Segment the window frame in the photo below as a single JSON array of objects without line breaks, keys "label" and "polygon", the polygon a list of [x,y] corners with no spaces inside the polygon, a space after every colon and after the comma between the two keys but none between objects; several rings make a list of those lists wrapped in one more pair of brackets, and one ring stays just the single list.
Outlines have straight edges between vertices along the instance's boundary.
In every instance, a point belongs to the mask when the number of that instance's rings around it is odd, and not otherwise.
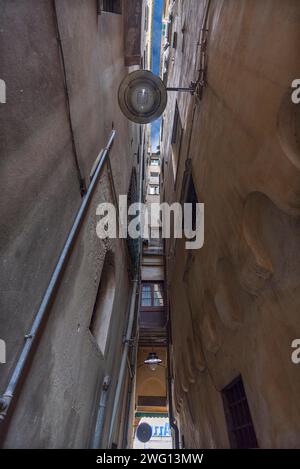
[{"label": "window frame", "polygon": [[[247,397],[241,374],[239,375],[224,388],[221,391],[229,439],[231,448],[235,449],[259,448],[255,430]],[[248,435],[245,434],[245,430],[247,430]]]},{"label": "window frame", "polygon": [[99,0],[100,6],[100,10],[101,14],[103,12],[117,14],[122,15],[122,0]]},{"label": "window frame", "polygon": [[177,177],[179,166],[180,159],[181,149],[183,134],[183,128],[179,110],[178,102],[176,100],[175,106],[172,131],[171,137],[172,159],[172,163],[174,180],[174,184],[176,184]]},{"label": "window frame", "polygon": [[[164,282],[162,281],[143,281],[141,284],[141,296],[140,307],[140,311],[146,311],[151,312],[158,311],[164,311],[165,309],[165,301],[166,301],[165,297]],[[161,306],[154,306],[154,288],[155,284],[160,286],[160,291],[162,295],[163,305]],[[150,286],[150,291],[151,305],[143,305],[143,287],[145,286]]]}]

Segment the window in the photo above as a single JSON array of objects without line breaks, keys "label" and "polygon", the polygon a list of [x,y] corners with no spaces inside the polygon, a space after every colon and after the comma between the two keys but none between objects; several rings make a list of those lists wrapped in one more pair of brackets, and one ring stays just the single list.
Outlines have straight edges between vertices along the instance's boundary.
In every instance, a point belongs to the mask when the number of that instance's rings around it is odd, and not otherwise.
[{"label": "window", "polygon": [[171,43],[172,34],[173,26],[173,16],[172,13],[169,17],[169,20],[167,24],[167,33],[166,31],[167,37],[167,41],[170,45]]},{"label": "window", "polygon": [[174,181],[176,181],[180,151],[182,138],[183,130],[180,117],[179,110],[177,102],[176,101],[174,116],[172,134],[171,138],[172,152],[172,158],[174,178]]},{"label": "window", "polygon": [[94,337],[101,352],[104,356],[106,346],[113,306],[116,286],[115,278],[114,259],[112,253],[108,252],[105,257],[102,271],[91,320],[89,329]]},{"label": "window", "polygon": [[152,306],[152,292],[151,285],[144,285],[142,289],[142,306]]},{"label": "window", "polygon": [[100,10],[103,11],[120,14],[122,13],[122,0],[100,0]]},{"label": "window", "polygon": [[190,176],[186,195],[185,203],[189,203],[192,204],[192,230],[195,231],[196,227],[197,205],[198,201],[196,192],[192,176]]},{"label": "window", "polygon": [[159,173],[157,172],[150,172],[150,176],[153,177],[159,177]]},{"label": "window", "polygon": [[148,283],[142,283],[141,305],[142,309],[159,309],[164,307],[164,306],[163,283]]},{"label": "window", "polygon": [[159,195],[160,193],[159,185],[149,185],[149,195]]},{"label": "window", "polygon": [[252,420],[241,375],[222,390],[222,395],[226,419],[228,428],[230,444],[232,449],[249,448],[257,448],[258,445]]},{"label": "window", "polygon": [[179,143],[181,139],[182,127],[179,110],[177,102],[176,101],[174,116],[172,133],[171,144],[177,144]]},{"label": "window", "polygon": [[186,31],[186,22],[184,21],[181,32],[182,32],[182,50],[181,48],[182,53],[184,53],[185,47],[186,33],[185,35]]},{"label": "window", "polygon": [[172,46],[175,50],[177,47],[177,33],[176,30],[173,34],[173,42]]},{"label": "window", "polygon": [[151,159],[150,161],[150,165],[153,166],[159,166],[160,162],[159,164],[159,159]]}]

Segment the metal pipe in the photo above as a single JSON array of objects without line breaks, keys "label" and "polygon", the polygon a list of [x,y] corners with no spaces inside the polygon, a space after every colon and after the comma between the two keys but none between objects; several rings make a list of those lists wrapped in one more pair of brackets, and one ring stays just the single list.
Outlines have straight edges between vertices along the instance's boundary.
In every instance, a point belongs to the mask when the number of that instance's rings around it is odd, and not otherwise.
[{"label": "metal pipe", "polygon": [[4,420],[7,413],[25,367],[28,361],[35,341],[40,331],[40,327],[46,315],[50,303],[52,299],[62,272],[67,260],[88,205],[97,183],[104,163],[107,157],[116,134],[116,130],[113,130],[96,169],[85,196],[83,198],[79,209],[55,268],[39,308],[37,312],[30,331],[25,337],[26,340],[7,387],[1,399],[0,416],[0,420]]},{"label": "metal pipe", "polygon": [[79,163],[78,153],[75,141],[74,129],[71,112],[70,101],[69,89],[68,85],[66,69],[64,51],[61,38],[60,30],[58,21],[58,17],[56,4],[56,0],[52,0],[54,15],[55,24],[58,44],[61,60],[63,75],[64,84],[66,96],[66,103],[68,120],[70,131],[72,147],[74,156],[75,164],[79,182],[80,187],[80,191],[82,198],[86,192],[86,187],[83,175],[82,175]]},{"label": "metal pipe", "polygon": [[195,92],[195,88],[189,87],[190,88],[180,87],[169,87],[165,89],[168,91],[173,91],[188,92],[193,93]]},{"label": "metal pipe", "polygon": [[[122,389],[126,367],[127,357],[132,336],[132,331],[135,317],[136,299],[139,281],[140,269],[140,261],[142,242],[142,238],[140,236],[138,248],[138,256],[137,264],[138,268],[136,269],[133,281],[130,304],[128,324],[125,337],[124,344],[117,385],[115,394],[108,439],[108,448],[111,447],[117,413],[120,402],[120,397]],[[139,202],[143,201],[142,200],[143,173],[144,157],[144,151],[142,147],[140,162],[139,181]],[[140,231],[142,222],[141,211],[140,209],[139,216]]]},{"label": "metal pipe", "polygon": [[171,373],[170,352],[170,346],[169,341],[168,339],[167,352],[167,367],[168,395],[168,399],[169,419],[170,425],[171,427],[174,431],[175,449],[179,449],[179,431],[178,427],[175,422],[174,414],[173,410],[172,389],[172,378]]},{"label": "metal pipe", "polygon": [[110,385],[110,380],[109,376],[105,376],[103,382],[101,395],[99,404],[97,417],[94,436],[92,444],[92,449],[97,449],[101,446],[102,434],[104,424],[105,410],[107,401],[109,385]]},{"label": "metal pipe", "polygon": [[[175,422],[173,407],[172,379],[170,348],[170,344],[172,341],[171,326],[170,307],[168,291],[168,275],[166,258],[165,257],[164,267],[164,271],[165,291],[168,315],[167,332],[167,374],[168,396],[168,407],[170,427],[174,430],[174,437],[175,449],[179,449],[179,430],[177,425]],[[164,254],[166,251],[166,242],[164,239]]]},{"label": "metal pipe", "polygon": [[[130,366],[132,373],[130,378],[126,400],[125,421],[123,433],[122,445],[123,449],[128,449],[128,437],[129,421],[132,397],[133,393],[134,385],[134,381],[136,374],[136,366],[138,347],[138,316],[137,316],[135,325],[134,336],[134,341],[131,350],[130,362]],[[141,298],[141,294],[140,281],[139,283],[138,306],[140,303]],[[140,258],[141,261],[141,255]]]},{"label": "metal pipe", "polygon": [[[131,354],[130,359],[130,364],[132,372],[128,388],[126,407],[125,416],[125,422],[122,441],[123,443],[123,448],[127,450],[128,444],[128,430],[129,426],[130,406],[132,397],[133,389],[133,382],[135,378],[136,374],[136,366],[138,347],[138,316],[137,314],[134,335],[134,342],[132,346]],[[143,168],[145,163],[143,157],[143,148],[141,154],[141,163],[139,185],[140,183],[139,192],[140,201],[143,201],[142,189],[143,185]],[[139,275],[139,284],[138,305],[140,305],[141,295],[141,279]],[[139,252],[141,255],[142,249],[142,238],[140,238],[139,243]],[[142,257],[143,256],[139,255],[139,274],[141,267]]]},{"label": "metal pipe", "polygon": [[184,92],[188,92],[192,95],[194,95],[196,90],[196,82],[193,82],[192,80],[189,87],[167,87],[166,89],[167,91]]},{"label": "metal pipe", "polygon": [[130,344],[131,338],[132,328],[134,320],[134,316],[136,303],[136,298],[138,282],[138,278],[134,278],[133,283],[131,296],[129,317],[127,329],[120,367],[117,385],[114,399],[114,403],[113,408],[110,425],[108,441],[108,448],[112,447],[111,446],[117,413],[120,401],[120,397],[122,389],[125,372],[128,352]]}]

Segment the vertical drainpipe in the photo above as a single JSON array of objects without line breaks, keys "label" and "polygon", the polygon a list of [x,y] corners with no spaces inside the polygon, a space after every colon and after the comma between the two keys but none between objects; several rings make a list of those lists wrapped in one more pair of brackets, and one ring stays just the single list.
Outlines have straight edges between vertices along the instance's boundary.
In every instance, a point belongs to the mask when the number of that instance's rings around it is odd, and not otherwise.
[{"label": "vertical drainpipe", "polygon": [[[132,394],[134,385],[134,381],[136,376],[136,367],[138,348],[138,329],[139,307],[141,299],[141,278],[140,271],[141,273],[142,255],[142,241],[143,243],[142,236],[139,241],[139,260],[138,264],[139,282],[139,290],[137,303],[138,305],[135,327],[133,334],[134,337],[130,357],[130,367],[132,372],[129,383],[127,395],[126,399],[125,418],[125,423],[123,432],[122,445],[123,449],[127,449],[128,445],[128,435],[130,412],[130,406],[132,398]],[[144,138],[145,130],[143,130],[142,145],[142,149],[140,153],[140,161],[139,188],[139,201],[142,202],[144,201],[143,190],[143,171],[145,163],[144,154]]]},{"label": "vertical drainpipe", "polygon": [[110,384],[110,380],[109,376],[105,376],[104,380],[103,381],[101,395],[99,404],[97,417],[95,431],[93,440],[92,445],[92,449],[98,449],[101,445],[102,434],[104,423],[105,412],[109,386]]},{"label": "vertical drainpipe", "polygon": [[[134,386],[134,382],[136,374],[136,366],[138,346],[138,318],[137,316],[136,321],[134,334],[135,342],[132,346],[131,353],[130,362],[130,366],[132,373],[130,377],[126,402],[125,419],[125,423],[123,432],[122,447],[123,449],[127,449],[128,445],[128,432],[129,428],[130,408]],[[138,301],[138,305],[140,305],[140,300],[141,290],[139,289]]]},{"label": "vertical drainpipe", "polygon": [[[129,349],[132,337],[132,331],[135,318],[136,302],[140,277],[141,247],[142,249],[142,236],[140,236],[138,248],[137,261],[137,266],[133,282],[130,305],[129,317],[128,322],[122,355],[119,373],[111,417],[107,448],[111,447],[115,426],[117,414],[119,408],[121,392],[123,385]],[[140,159],[139,183],[138,202],[142,202],[143,173],[144,159],[144,130],[142,133],[142,149]],[[140,230],[142,230],[142,221],[141,212],[140,210],[139,217]]]},{"label": "vertical drainpipe", "polygon": [[[165,291],[165,295],[167,299],[168,322],[167,325],[167,373],[168,395],[168,406],[170,427],[174,430],[174,437],[175,449],[179,449],[179,430],[175,420],[173,408],[172,381],[171,365],[170,354],[171,330],[171,323],[169,303],[168,293],[167,289],[168,281],[167,272],[166,259],[165,257],[164,267]],[[166,244],[164,239],[164,256],[166,252]]]},{"label": "vertical drainpipe", "polygon": [[[171,369],[170,356],[170,352],[169,343],[168,344],[167,349],[167,366],[168,394],[169,417],[170,427],[174,430],[175,449],[179,449],[179,430],[177,424],[175,423],[175,419],[173,410],[172,391],[172,378]],[[169,342],[169,327],[168,325],[168,341]]]}]

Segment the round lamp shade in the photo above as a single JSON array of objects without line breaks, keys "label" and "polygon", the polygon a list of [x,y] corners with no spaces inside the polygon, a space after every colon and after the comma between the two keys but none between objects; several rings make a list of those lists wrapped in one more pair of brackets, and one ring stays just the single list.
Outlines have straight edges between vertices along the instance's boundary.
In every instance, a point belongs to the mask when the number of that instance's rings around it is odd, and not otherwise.
[{"label": "round lamp shade", "polygon": [[137,439],[141,442],[144,443],[148,442],[151,439],[152,435],[152,429],[150,425],[148,423],[144,422],[139,425],[136,432]]},{"label": "round lamp shade", "polygon": [[167,90],[162,80],[151,72],[146,70],[138,70],[131,73],[124,78],[120,85],[118,95],[119,105],[124,115],[130,120],[136,123],[143,124],[147,124],[157,119],[162,114],[166,107],[167,103]]}]

